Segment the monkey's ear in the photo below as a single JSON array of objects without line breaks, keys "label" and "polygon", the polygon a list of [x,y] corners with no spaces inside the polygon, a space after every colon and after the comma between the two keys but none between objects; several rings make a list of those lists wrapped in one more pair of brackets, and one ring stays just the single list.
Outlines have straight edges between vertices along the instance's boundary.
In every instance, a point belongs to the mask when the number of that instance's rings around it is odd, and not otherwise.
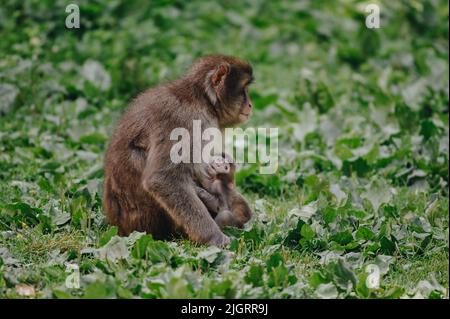
[{"label": "monkey's ear", "polygon": [[228,63],[221,63],[214,71],[212,75],[211,76],[211,82],[213,86],[217,86],[218,85],[225,79],[229,72],[230,68],[230,67]]},{"label": "monkey's ear", "polygon": [[206,94],[213,105],[215,106],[220,98],[218,92],[220,90],[219,85],[224,81],[230,70],[230,65],[227,63],[221,63],[214,69],[209,72],[206,78],[205,85]]},{"label": "monkey's ear", "polygon": [[229,182],[228,184],[228,188],[230,189],[234,189],[235,188],[235,184],[233,182]]}]

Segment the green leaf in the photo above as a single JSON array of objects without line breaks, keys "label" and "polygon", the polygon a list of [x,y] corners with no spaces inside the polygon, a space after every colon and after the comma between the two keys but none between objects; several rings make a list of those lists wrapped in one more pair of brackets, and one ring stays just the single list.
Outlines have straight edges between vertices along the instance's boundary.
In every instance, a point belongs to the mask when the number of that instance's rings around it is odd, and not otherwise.
[{"label": "green leaf", "polygon": [[384,254],[391,255],[395,252],[396,247],[394,242],[386,237],[387,236],[383,236],[380,238],[380,242],[381,250]]},{"label": "green leaf", "polygon": [[[211,246],[206,249],[202,251],[198,254],[198,257],[205,260],[209,263],[211,264],[212,263],[217,259],[222,251],[221,249],[215,246]],[[160,253],[161,251],[162,250],[157,251]]]},{"label": "green leaf", "polygon": [[392,198],[392,194],[390,190],[390,186],[384,180],[380,179],[373,179],[370,184],[366,186],[366,190],[361,194],[361,198],[365,198],[371,203],[373,208],[376,213],[380,206],[385,203],[389,203]]},{"label": "green leaf", "polygon": [[435,135],[439,134],[439,128],[430,120],[422,120],[420,124],[421,128],[420,129],[420,134],[425,137],[424,138],[426,141]]},{"label": "green leaf", "polygon": [[377,256],[374,261],[374,262],[378,267],[381,275],[384,275],[388,273],[390,265],[391,265],[395,262],[395,258],[391,256],[383,255],[377,255]]},{"label": "green leaf", "polygon": [[354,172],[355,173],[360,177],[366,176],[370,171],[371,170],[371,166],[367,163],[367,160],[361,157],[357,157],[359,158],[353,160],[347,159],[349,160],[344,160],[342,168],[343,173],[347,176],[351,176]]},{"label": "green leaf", "polygon": [[353,237],[351,232],[349,231],[341,231],[343,232],[339,232],[331,236],[330,237],[330,241],[333,241],[342,245],[345,245],[350,243],[353,241]]},{"label": "green leaf", "polygon": [[305,205],[300,208],[295,208],[291,210],[288,214],[290,215],[297,216],[306,222],[317,212],[317,201],[313,201]]},{"label": "green leaf", "polygon": [[152,236],[149,234],[150,235],[145,235],[140,237],[135,243],[132,250],[132,256],[139,259],[141,258],[145,258],[147,255],[147,249],[149,245],[153,240]]},{"label": "green leaf", "polygon": [[310,240],[315,237],[315,232],[313,230],[308,224],[304,224],[301,229],[301,234],[306,240]]},{"label": "green leaf", "polygon": [[28,222],[34,224],[38,223],[40,214],[42,214],[42,210],[39,208],[30,206],[30,205],[24,202],[17,202],[13,203],[4,205],[5,208],[11,211],[16,212],[20,212],[25,218],[27,223]]},{"label": "green leaf", "polygon": [[113,236],[116,236],[118,232],[118,228],[116,226],[112,226],[104,233],[102,235],[99,241],[99,247],[101,247],[107,244]]},{"label": "green leaf", "polygon": [[264,269],[261,265],[257,265],[253,264],[255,265],[251,265],[249,269],[244,278],[246,282],[251,284],[256,287],[258,286],[262,286],[263,285],[263,281]]},{"label": "green leaf", "polygon": [[267,270],[270,272],[272,268],[276,267],[283,263],[283,259],[284,260],[282,256],[279,252],[276,252],[272,254],[267,261],[266,266],[267,266]]},{"label": "green leaf", "polygon": [[366,282],[367,278],[369,274],[366,272],[362,272],[358,278],[358,282],[355,290],[356,290],[357,295],[363,298],[369,298],[371,294],[371,292],[369,288],[367,287]]},{"label": "green leaf", "polygon": [[330,223],[334,222],[338,214],[338,212],[336,209],[329,207],[328,207],[322,212],[324,221],[326,224],[330,224]]},{"label": "green leaf", "polygon": [[355,238],[359,240],[370,240],[374,238],[375,236],[375,235],[369,228],[365,227],[361,227],[356,231],[355,236]]},{"label": "green leaf", "polygon": [[[149,260],[153,263],[158,263],[160,262],[169,263],[173,255],[173,251],[167,242],[161,241],[153,240],[148,242],[148,246],[147,251]],[[214,248],[208,249],[200,253],[199,252],[199,257],[211,263],[220,255],[220,250],[216,250],[219,248],[215,247]]]},{"label": "green leaf", "polygon": [[310,285],[314,288],[316,288],[320,285],[322,284],[329,283],[331,280],[318,271],[315,271],[311,276],[309,280]]},{"label": "green leaf", "polygon": [[333,283],[327,283],[325,284],[320,284],[315,291],[315,294],[319,297],[323,299],[336,299],[338,296],[338,291],[336,287]]},{"label": "green leaf", "polygon": [[60,299],[73,299],[73,296],[69,293],[61,290],[55,289],[52,292],[55,298]]},{"label": "green leaf", "polygon": [[350,216],[353,216],[359,219],[364,219],[362,218],[366,217],[367,213],[363,211],[351,209],[347,211]]},{"label": "green leaf", "polygon": [[120,286],[118,286],[116,292],[118,297],[124,299],[132,299],[133,297],[133,293],[129,290]]},{"label": "green leaf", "polygon": [[125,259],[129,257],[129,252],[127,246],[127,242],[125,238],[117,236],[113,236],[105,245],[99,248],[96,252],[98,256],[102,259],[109,260],[114,262],[120,259]]},{"label": "green leaf", "polygon": [[115,296],[115,291],[114,287],[111,283],[101,282],[97,281],[92,283],[86,287],[84,297],[86,299],[101,299],[114,298]]},{"label": "green leaf", "polygon": [[352,287],[356,286],[357,281],[356,277],[354,273],[350,268],[346,262],[339,258],[337,262],[332,262],[326,266],[328,270],[329,270],[333,277],[333,281],[337,287],[345,291]]}]

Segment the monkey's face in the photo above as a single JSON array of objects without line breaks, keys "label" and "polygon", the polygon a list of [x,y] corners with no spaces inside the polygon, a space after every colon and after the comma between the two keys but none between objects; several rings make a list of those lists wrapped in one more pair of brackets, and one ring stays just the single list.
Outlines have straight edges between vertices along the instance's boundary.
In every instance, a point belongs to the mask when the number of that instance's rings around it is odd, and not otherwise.
[{"label": "monkey's face", "polygon": [[222,181],[228,188],[233,189],[234,187],[234,183],[235,165],[232,161],[231,157],[227,155],[223,156],[214,156],[211,160],[207,168],[208,174],[214,179],[218,179]]},{"label": "monkey's face", "polygon": [[250,98],[248,94],[248,85],[247,85],[243,88],[243,92],[241,94],[241,108],[239,114],[239,123],[243,123],[247,122],[252,113],[252,104],[250,100]]},{"label": "monkey's face", "polygon": [[234,174],[235,166],[229,159],[222,156],[214,156],[209,164],[212,170],[215,174],[215,175],[222,174],[228,175],[229,174]]},{"label": "monkey's face", "polygon": [[232,125],[241,124],[247,122],[251,116],[253,107],[249,95],[248,90],[249,86],[253,79],[253,77],[249,74],[241,72],[237,72],[238,74],[234,76],[231,73],[228,80],[227,90],[228,90],[227,96],[228,98],[222,107],[224,108],[224,112],[228,117],[227,122]]},{"label": "monkey's face", "polygon": [[211,78],[212,88],[214,89],[213,104],[215,104],[219,117],[219,121],[222,126],[234,125],[244,123],[249,119],[252,113],[252,104],[248,92],[248,88],[253,79],[252,70],[250,65],[242,63],[240,64],[221,63],[213,72]]}]

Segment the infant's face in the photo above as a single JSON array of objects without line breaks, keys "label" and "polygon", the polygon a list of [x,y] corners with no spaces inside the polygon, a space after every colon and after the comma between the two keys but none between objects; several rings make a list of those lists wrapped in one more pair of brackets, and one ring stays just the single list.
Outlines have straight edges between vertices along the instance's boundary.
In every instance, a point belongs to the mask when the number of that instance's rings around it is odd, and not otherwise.
[{"label": "infant's face", "polygon": [[215,156],[217,157],[214,157],[210,164],[211,167],[215,173],[216,174],[229,174],[231,169],[231,166],[229,162],[224,158],[220,156]]}]

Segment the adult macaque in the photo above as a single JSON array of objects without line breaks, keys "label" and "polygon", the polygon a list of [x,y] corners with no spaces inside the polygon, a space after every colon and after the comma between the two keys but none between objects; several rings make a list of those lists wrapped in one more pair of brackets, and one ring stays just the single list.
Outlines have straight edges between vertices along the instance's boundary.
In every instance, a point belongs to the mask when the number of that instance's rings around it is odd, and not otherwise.
[{"label": "adult macaque", "polygon": [[118,226],[120,235],[126,235],[135,230],[148,232],[158,239],[164,239],[176,234],[182,233],[195,242],[224,246],[231,241],[220,229],[195,191],[193,178],[201,168],[201,164],[189,163],[172,163],[170,156],[170,150],[176,141],[170,139],[170,132],[176,128],[184,128],[192,132],[193,120],[201,120],[202,130],[212,127],[221,129],[247,121],[253,109],[248,94],[248,86],[252,80],[252,68],[248,63],[234,57],[219,55],[212,55],[198,59],[184,76],[172,82],[152,88],[138,96],[131,104],[118,123],[105,155],[105,175],[103,205],[109,222]]},{"label": "adult macaque", "polygon": [[208,209],[215,217],[214,219],[221,229],[227,226],[241,227],[251,218],[252,214],[251,210],[247,202],[235,189],[234,175],[235,171],[235,165],[230,157],[224,153],[223,155],[213,157],[210,163],[204,165],[204,171],[196,178],[200,186],[196,186],[196,190],[198,195]]}]

